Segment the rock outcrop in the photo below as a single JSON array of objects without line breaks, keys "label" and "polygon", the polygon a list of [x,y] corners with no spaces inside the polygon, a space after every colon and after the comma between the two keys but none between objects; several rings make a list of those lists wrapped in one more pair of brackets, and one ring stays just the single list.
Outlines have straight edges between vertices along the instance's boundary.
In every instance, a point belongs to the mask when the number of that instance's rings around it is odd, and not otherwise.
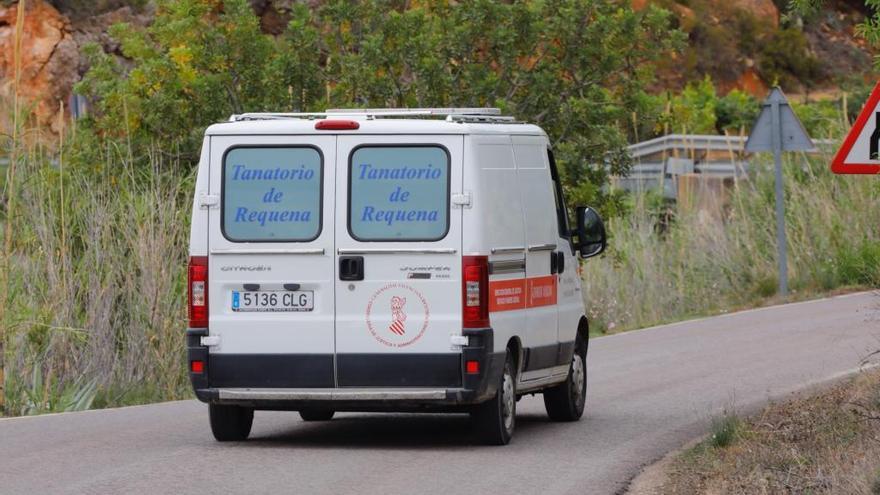
[{"label": "rock outcrop", "polygon": [[[18,95],[22,105],[31,105],[39,125],[53,128],[58,125],[58,114],[62,102],[67,104],[72,86],[78,80],[79,50],[73,38],[69,22],[51,5],[41,0],[32,0],[26,3],[22,41],[21,71],[19,78]],[[12,102],[15,90],[15,70],[14,49],[17,12],[17,3],[6,7],[0,7],[0,82],[0,100]]]},{"label": "rock outcrop", "polygon": [[[22,41],[22,65],[18,89],[19,101],[23,108],[29,108],[36,121],[28,124],[36,127],[58,133],[62,103],[68,116],[73,86],[87,70],[87,66],[81,55],[81,47],[88,42],[97,42],[109,53],[118,53],[119,45],[106,33],[110,25],[120,22],[129,22],[135,25],[146,26],[151,18],[150,11],[135,12],[129,7],[120,7],[94,15],[75,15],[72,22],[69,16],[60,12],[47,0],[26,0]],[[15,91],[15,74],[14,49],[18,2],[0,7],[0,101],[9,109]],[[9,130],[9,122],[0,122],[0,133]],[[9,112],[4,112],[0,119],[6,119]]]}]

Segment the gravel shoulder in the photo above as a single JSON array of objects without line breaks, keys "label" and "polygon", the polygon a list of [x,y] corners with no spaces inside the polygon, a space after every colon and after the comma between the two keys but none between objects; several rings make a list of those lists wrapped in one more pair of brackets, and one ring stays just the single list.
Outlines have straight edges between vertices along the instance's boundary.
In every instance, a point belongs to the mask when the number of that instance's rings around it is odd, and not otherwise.
[{"label": "gravel shoulder", "polygon": [[714,423],[710,433],[648,467],[635,479],[627,493],[636,495],[748,493],[806,493],[827,494],[880,493],[880,370],[875,364],[853,375],[782,401],[772,403],[750,417],[728,416],[725,430],[720,419]]}]

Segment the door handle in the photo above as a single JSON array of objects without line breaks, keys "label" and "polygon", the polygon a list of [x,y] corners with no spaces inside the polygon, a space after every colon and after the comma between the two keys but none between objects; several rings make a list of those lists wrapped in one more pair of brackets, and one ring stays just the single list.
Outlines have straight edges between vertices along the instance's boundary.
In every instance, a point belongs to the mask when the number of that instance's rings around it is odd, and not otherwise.
[{"label": "door handle", "polygon": [[551,274],[560,274],[564,272],[565,268],[565,254],[561,251],[551,252],[550,262],[551,260]]},{"label": "door handle", "polygon": [[339,279],[345,281],[359,281],[364,279],[364,260],[363,256],[340,256],[339,261]]}]

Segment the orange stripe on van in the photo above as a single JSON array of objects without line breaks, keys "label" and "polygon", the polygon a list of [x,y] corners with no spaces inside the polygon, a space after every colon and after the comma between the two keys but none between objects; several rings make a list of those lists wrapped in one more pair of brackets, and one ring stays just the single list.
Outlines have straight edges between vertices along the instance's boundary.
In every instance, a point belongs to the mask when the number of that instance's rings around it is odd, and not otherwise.
[{"label": "orange stripe on van", "polygon": [[490,281],[489,286],[489,311],[494,312],[516,310],[526,308],[526,284],[525,279],[514,279],[508,280]]},{"label": "orange stripe on van", "polygon": [[528,283],[527,307],[536,307],[540,306],[553,305],[557,304],[557,275],[550,275],[548,276],[536,277],[527,279]]},{"label": "orange stripe on van", "polygon": [[557,304],[557,275],[551,275],[524,279],[489,281],[489,311],[494,312],[516,310]]}]

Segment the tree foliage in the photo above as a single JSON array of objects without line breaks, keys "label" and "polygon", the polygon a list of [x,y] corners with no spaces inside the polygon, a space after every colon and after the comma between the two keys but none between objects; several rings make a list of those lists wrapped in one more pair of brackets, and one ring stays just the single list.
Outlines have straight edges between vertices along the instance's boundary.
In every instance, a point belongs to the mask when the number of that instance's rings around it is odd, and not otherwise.
[{"label": "tree foliage", "polygon": [[649,103],[643,88],[652,79],[652,63],[680,46],[683,37],[671,28],[669,12],[651,7],[637,13],[619,0],[574,0],[470,1],[328,0],[315,9],[294,5],[286,31],[276,38],[262,33],[257,19],[246,0],[158,0],[155,21],[143,31],[121,23],[110,34],[120,41],[124,62],[94,46],[87,48],[92,65],[77,90],[91,98],[95,112],[89,124],[99,139],[126,136],[136,150],[150,142],[193,162],[204,126],[244,111],[320,111],[330,107],[362,107],[497,106],[521,119],[541,125],[552,138],[570,200],[600,203],[607,211],[615,206],[604,187],[608,172],[627,173],[629,161],[625,148],[630,120]]}]

